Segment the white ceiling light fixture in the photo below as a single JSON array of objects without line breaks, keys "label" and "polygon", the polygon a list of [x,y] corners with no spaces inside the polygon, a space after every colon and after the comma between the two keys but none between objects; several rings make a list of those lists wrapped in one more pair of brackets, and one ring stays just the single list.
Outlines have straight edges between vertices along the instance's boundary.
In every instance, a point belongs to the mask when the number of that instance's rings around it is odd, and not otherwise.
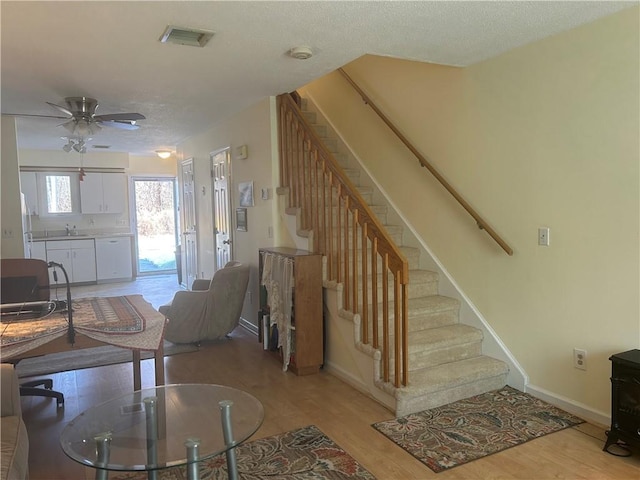
[{"label": "white ceiling light fixture", "polygon": [[166,159],[170,157],[172,154],[172,152],[168,150],[156,150],[156,154],[162,159]]},{"label": "white ceiling light fixture", "polygon": [[313,52],[310,47],[304,46],[294,47],[289,51],[289,55],[293,58],[300,60],[305,60],[310,58],[313,56]]}]

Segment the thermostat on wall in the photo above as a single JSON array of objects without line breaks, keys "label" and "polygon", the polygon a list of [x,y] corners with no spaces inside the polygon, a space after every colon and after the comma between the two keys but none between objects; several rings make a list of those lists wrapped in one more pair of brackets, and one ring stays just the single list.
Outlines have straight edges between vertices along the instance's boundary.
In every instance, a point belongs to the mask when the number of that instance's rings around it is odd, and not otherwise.
[{"label": "thermostat on wall", "polygon": [[242,145],[238,147],[236,147],[235,153],[236,151],[235,158],[238,159],[246,159],[248,156],[248,152],[247,145]]}]

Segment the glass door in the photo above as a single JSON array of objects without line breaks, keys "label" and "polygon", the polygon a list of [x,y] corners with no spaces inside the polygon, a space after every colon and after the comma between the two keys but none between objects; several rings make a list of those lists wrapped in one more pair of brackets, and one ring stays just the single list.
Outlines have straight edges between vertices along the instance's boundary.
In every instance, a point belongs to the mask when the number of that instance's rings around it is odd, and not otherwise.
[{"label": "glass door", "polygon": [[176,196],[175,194],[176,186],[175,178],[164,178],[132,177],[134,208],[134,219],[136,243],[136,256],[137,274],[142,275],[176,273],[176,268],[178,241],[176,224],[177,220]]}]

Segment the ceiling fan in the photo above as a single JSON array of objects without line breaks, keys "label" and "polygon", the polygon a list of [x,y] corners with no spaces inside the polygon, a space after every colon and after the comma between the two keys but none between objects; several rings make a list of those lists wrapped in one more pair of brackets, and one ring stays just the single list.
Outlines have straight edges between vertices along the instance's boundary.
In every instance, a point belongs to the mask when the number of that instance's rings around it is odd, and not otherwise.
[{"label": "ceiling fan", "polygon": [[47,102],[47,104],[65,114],[67,116],[49,115],[25,114],[12,114],[16,116],[27,117],[52,118],[66,120],[61,126],[65,127],[72,135],[83,137],[97,133],[103,126],[113,127],[126,130],[134,130],[140,128],[135,122],[147,118],[139,113],[120,113],[100,115],[96,115],[96,111],[98,104],[97,99],[86,97],[65,97],[66,107]]}]

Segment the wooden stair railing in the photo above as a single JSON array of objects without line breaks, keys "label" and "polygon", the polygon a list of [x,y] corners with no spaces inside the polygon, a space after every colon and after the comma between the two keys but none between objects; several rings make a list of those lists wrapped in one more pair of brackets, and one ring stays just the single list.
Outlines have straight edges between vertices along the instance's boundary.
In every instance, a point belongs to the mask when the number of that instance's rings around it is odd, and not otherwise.
[{"label": "wooden stair railing", "polygon": [[[408,262],[344,171],[304,117],[290,94],[278,96],[280,168],[280,185],[288,189],[288,206],[300,209],[301,228],[313,231],[313,251],[324,255],[327,260],[326,279],[342,284],[344,309],[360,315],[362,323],[362,343],[382,351],[382,375],[384,382],[392,381],[396,387],[408,384]],[[392,380],[390,371],[391,339],[393,337],[394,372]],[[383,294],[379,300],[379,288]]]},{"label": "wooden stair railing", "polygon": [[513,250],[471,206],[446,180],[437,170],[412,144],[384,114],[348,74],[341,67],[338,70],[358,93],[361,97],[365,104],[369,105],[381,119],[395,134],[403,143],[417,158],[422,167],[426,168],[475,220],[479,228],[486,231],[497,244],[509,255],[513,256]]}]

